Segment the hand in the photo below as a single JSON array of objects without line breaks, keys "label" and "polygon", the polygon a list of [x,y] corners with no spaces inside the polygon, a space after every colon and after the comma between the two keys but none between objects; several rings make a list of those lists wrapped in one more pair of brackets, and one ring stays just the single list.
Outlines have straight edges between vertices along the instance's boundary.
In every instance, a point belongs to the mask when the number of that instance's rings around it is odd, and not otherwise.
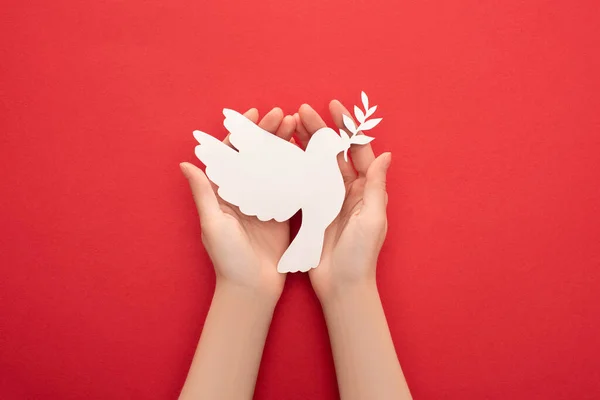
[{"label": "hand", "polygon": [[[309,272],[312,285],[322,304],[346,289],[363,285],[376,290],[375,275],[377,259],[387,231],[386,207],[387,203],[386,182],[386,173],[391,161],[391,153],[385,153],[376,158],[370,144],[359,146],[353,145],[350,150],[353,167],[350,163],[345,161],[342,154],[338,154],[338,162],[346,187],[346,197],[339,215],[326,230],[323,250],[319,266]],[[312,135],[326,124],[315,110],[304,103],[295,116],[297,135],[301,145],[305,147]],[[328,107],[336,125],[345,130],[341,114],[352,116],[339,101],[333,100]]]},{"label": "hand", "polygon": [[[214,265],[217,277],[217,285],[234,286],[259,292],[275,299],[279,298],[284,285],[285,275],[277,272],[276,265],[289,244],[289,222],[261,221],[255,217],[242,214],[238,208],[222,200],[216,193],[216,189],[200,169],[189,163],[181,163],[181,170],[189,182],[200,219],[202,231],[202,241]],[[257,124],[262,128],[286,140],[290,140],[296,126],[294,118],[290,116],[283,117],[282,109],[274,108]],[[251,109],[243,114],[256,124],[259,116],[257,109]],[[231,146],[227,137],[223,142]]]}]

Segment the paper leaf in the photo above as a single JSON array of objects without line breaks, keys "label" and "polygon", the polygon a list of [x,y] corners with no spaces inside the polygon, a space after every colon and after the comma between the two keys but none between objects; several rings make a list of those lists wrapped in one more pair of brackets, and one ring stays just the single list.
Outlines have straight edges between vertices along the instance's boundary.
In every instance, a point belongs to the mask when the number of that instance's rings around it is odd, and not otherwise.
[{"label": "paper leaf", "polygon": [[366,118],[368,118],[372,115],[373,115],[377,108],[377,105],[374,106],[367,110],[366,114]]},{"label": "paper leaf", "polygon": [[375,138],[364,135],[359,135],[352,137],[351,140],[350,140],[352,144],[357,144],[362,145],[370,143]]},{"label": "paper leaf", "polygon": [[369,102],[368,97],[364,91],[362,92],[361,93],[361,97],[364,109],[367,110],[369,109]]},{"label": "paper leaf", "polygon": [[381,122],[382,118],[376,118],[367,121],[359,127],[359,130],[363,131],[372,129],[373,128],[378,124]]},{"label": "paper leaf", "polygon": [[357,129],[355,124],[351,117],[350,117],[345,114],[342,115],[344,124],[347,129],[354,134],[358,133],[357,132]]},{"label": "paper leaf", "polygon": [[365,115],[361,109],[357,106],[355,104],[354,109],[354,111],[356,118],[358,121],[361,124],[365,122]]}]

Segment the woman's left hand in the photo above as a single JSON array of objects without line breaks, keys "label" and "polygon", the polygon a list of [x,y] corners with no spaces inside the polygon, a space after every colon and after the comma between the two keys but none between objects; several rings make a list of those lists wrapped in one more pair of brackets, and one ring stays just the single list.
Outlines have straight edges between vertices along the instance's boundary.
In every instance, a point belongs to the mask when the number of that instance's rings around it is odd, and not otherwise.
[{"label": "woman's left hand", "polygon": [[[181,170],[189,182],[198,211],[202,230],[202,241],[213,263],[217,277],[217,286],[229,286],[248,289],[277,300],[283,290],[285,275],[277,272],[277,263],[290,243],[289,222],[261,221],[255,217],[242,214],[237,207],[222,200],[216,193],[216,189],[201,169],[189,163],[181,163]],[[264,116],[258,125],[262,128],[286,140],[290,140],[296,128],[295,119],[291,116],[284,117],[281,109],[275,108]],[[258,111],[254,108],[243,114],[255,124],[258,120]],[[223,142],[231,145],[227,137]]]}]

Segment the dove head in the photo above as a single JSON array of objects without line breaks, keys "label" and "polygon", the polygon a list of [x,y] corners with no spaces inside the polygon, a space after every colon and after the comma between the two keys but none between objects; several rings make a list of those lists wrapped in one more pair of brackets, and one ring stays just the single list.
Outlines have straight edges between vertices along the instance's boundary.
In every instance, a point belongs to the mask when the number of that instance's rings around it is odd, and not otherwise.
[{"label": "dove head", "polygon": [[315,132],[309,142],[306,151],[312,153],[318,153],[327,156],[337,156],[337,154],[343,151],[346,153],[350,146],[350,142],[345,140],[332,129],[327,127],[324,127]]}]

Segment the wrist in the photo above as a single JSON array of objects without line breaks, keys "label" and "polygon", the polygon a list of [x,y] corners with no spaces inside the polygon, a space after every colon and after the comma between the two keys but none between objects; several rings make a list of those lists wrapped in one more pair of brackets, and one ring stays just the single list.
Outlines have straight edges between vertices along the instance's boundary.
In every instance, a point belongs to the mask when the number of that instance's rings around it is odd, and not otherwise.
[{"label": "wrist", "polygon": [[251,286],[241,285],[223,278],[218,278],[215,289],[214,299],[225,299],[229,302],[236,305],[242,309],[252,308],[258,310],[267,311],[272,313],[280,297],[281,291],[269,287],[257,286]]},{"label": "wrist", "polygon": [[322,307],[325,313],[332,312],[337,312],[343,309],[350,308],[365,301],[370,301],[373,299],[379,299],[378,291],[375,279],[364,279],[358,281],[330,287],[330,288],[318,296]]}]

